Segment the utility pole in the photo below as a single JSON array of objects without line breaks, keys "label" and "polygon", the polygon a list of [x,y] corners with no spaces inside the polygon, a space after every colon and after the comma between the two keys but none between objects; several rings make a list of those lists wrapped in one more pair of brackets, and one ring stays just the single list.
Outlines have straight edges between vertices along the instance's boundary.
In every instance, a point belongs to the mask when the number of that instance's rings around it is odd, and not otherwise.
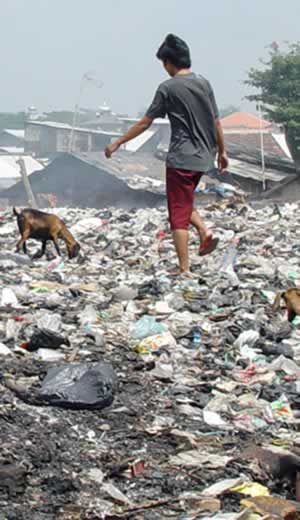
[{"label": "utility pole", "polygon": [[16,163],[19,164],[20,168],[20,172],[22,177],[22,179],[27,196],[29,206],[32,208],[37,209],[38,207],[31,187],[29,179],[28,179],[26,167],[24,159],[21,156]]},{"label": "utility pole", "polygon": [[260,123],[260,135],[261,155],[261,159],[262,173],[262,177],[263,191],[267,190],[266,189],[265,172],[265,165],[264,146],[264,138],[263,134],[262,117],[262,113],[261,104],[260,100],[258,104],[258,108]]},{"label": "utility pole", "polygon": [[80,85],[77,103],[75,105],[73,117],[71,133],[70,136],[68,149],[69,153],[72,153],[73,149],[74,141],[74,135],[77,122],[78,113],[80,109],[81,99],[85,84],[88,82],[92,83],[96,88],[100,88],[104,87],[102,81],[99,81],[94,78],[93,72],[89,72],[82,75],[80,82]]},{"label": "utility pole", "polygon": [[73,149],[75,128],[77,123],[77,117],[80,107],[80,105],[84,84],[85,75],[83,75],[80,82],[80,86],[78,98],[77,102],[75,105],[74,111],[72,124],[72,128],[69,141],[69,153],[72,153]]}]

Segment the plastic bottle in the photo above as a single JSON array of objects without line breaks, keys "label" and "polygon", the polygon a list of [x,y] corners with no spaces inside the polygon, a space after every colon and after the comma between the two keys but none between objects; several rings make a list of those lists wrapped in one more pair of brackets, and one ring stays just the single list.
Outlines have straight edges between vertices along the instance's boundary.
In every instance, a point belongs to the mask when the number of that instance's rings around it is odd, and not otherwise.
[{"label": "plastic bottle", "polygon": [[58,257],[56,258],[48,264],[48,265],[47,269],[48,273],[54,272],[53,273],[62,271],[64,268],[64,263],[61,257]]},{"label": "plastic bottle", "polygon": [[234,237],[224,256],[220,270],[221,274],[225,275],[229,279],[233,286],[238,286],[240,282],[238,277],[234,270],[234,267],[236,263],[237,255],[237,249],[240,239],[239,237]]},{"label": "plastic bottle", "polygon": [[225,271],[229,268],[234,266],[236,262],[237,254],[237,247],[239,243],[240,239],[239,237],[234,237],[231,242],[224,256],[221,269],[223,271]]},{"label": "plastic bottle", "polygon": [[200,328],[198,327],[194,329],[193,333],[193,337],[192,342],[194,347],[199,349],[202,343],[202,333]]}]

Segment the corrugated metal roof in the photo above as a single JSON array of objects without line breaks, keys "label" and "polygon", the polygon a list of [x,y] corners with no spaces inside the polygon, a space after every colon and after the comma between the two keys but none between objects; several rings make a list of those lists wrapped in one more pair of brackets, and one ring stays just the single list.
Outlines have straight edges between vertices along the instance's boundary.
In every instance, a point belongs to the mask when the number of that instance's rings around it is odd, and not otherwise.
[{"label": "corrugated metal roof", "polygon": [[[157,119],[153,120],[153,125],[169,125],[169,119],[167,118],[155,118]],[[140,119],[141,118],[124,117],[120,117],[119,120],[124,122],[133,123],[133,124],[139,121]]]},{"label": "corrugated metal roof", "polygon": [[[234,159],[230,159],[229,168],[228,170],[231,174],[260,181],[263,182],[263,175],[261,166],[241,161]],[[280,182],[288,177],[290,174],[282,172],[275,170],[267,169],[265,172],[265,179],[275,182]]]},{"label": "corrugated metal roof", "polygon": [[22,155],[24,152],[24,147],[10,146],[0,146],[0,154],[2,151],[2,153],[14,155]]},{"label": "corrugated metal roof", "polygon": [[105,158],[104,153],[95,152],[85,153],[72,153],[73,156],[101,170],[104,170],[120,178],[126,178],[133,175],[138,175],[142,177],[147,177],[147,176],[161,180],[165,179],[165,163],[157,159],[150,154],[134,154],[124,151],[119,151],[109,160]]},{"label": "corrugated metal roof", "polygon": [[[20,173],[20,167],[17,162],[19,158],[18,156],[0,155],[0,178],[6,178],[15,179],[19,180],[21,176]],[[37,161],[33,157],[29,156],[22,156],[23,161],[24,160],[28,176],[29,174],[30,176],[33,172],[42,170],[44,167]]]},{"label": "corrugated metal roof", "polygon": [[20,174],[16,168],[4,160],[4,157],[0,157],[0,179],[12,179],[19,180],[20,176]]},{"label": "corrugated metal roof", "polygon": [[3,129],[3,132],[12,136],[16,137],[20,139],[24,139],[25,132],[24,129]]},{"label": "corrugated metal roof", "polygon": [[[26,126],[34,125],[35,126],[42,126],[50,128],[67,130],[71,132],[72,130],[72,126],[67,124],[50,121],[31,121],[27,123],[26,122]],[[74,127],[74,131],[84,133],[96,134],[101,135],[108,135],[113,137],[117,137],[121,135],[120,133],[111,131],[96,130],[82,127]]]},{"label": "corrugated metal roof", "polygon": [[155,131],[153,130],[146,130],[145,132],[129,142],[124,145],[124,149],[127,151],[133,152],[137,152],[155,133]]}]

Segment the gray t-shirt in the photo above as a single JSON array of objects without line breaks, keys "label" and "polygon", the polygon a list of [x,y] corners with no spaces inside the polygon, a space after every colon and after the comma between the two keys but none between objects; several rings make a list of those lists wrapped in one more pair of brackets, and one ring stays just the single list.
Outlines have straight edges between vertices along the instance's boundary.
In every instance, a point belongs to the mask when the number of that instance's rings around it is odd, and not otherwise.
[{"label": "gray t-shirt", "polygon": [[171,128],[171,139],[167,161],[167,166],[171,168],[191,170],[198,172],[207,172],[213,168],[216,154],[216,140],[215,119],[220,117],[212,88],[206,79],[194,73],[184,75],[177,75],[161,84],[158,88],[152,103],[146,114],[150,119],[169,117]]}]

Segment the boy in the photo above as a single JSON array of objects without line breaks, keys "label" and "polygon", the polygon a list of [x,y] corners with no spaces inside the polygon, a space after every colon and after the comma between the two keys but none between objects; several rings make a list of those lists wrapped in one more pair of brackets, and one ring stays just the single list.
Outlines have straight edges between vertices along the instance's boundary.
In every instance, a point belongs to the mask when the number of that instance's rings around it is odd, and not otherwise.
[{"label": "boy", "polygon": [[186,43],[177,36],[169,34],[160,47],[157,53],[157,58],[162,61],[164,67],[171,78],[159,86],[152,103],[145,115],[138,123],[131,127],[125,135],[106,147],[105,154],[108,159],[123,144],[135,138],[150,127],[154,119],[164,117],[168,115],[171,127],[171,139],[167,161],[167,168],[166,177],[169,218],[181,273],[189,273],[188,238],[188,228],[191,223],[199,232],[200,244],[199,254],[202,256],[210,253],[216,248],[218,241],[209,231],[193,205],[195,190],[203,173],[207,172],[213,168],[216,154],[218,148],[218,169],[223,172],[228,166],[228,160],[224,145],[224,139],[218,111],[213,91],[208,81],[192,72],[191,65],[190,51]]}]

